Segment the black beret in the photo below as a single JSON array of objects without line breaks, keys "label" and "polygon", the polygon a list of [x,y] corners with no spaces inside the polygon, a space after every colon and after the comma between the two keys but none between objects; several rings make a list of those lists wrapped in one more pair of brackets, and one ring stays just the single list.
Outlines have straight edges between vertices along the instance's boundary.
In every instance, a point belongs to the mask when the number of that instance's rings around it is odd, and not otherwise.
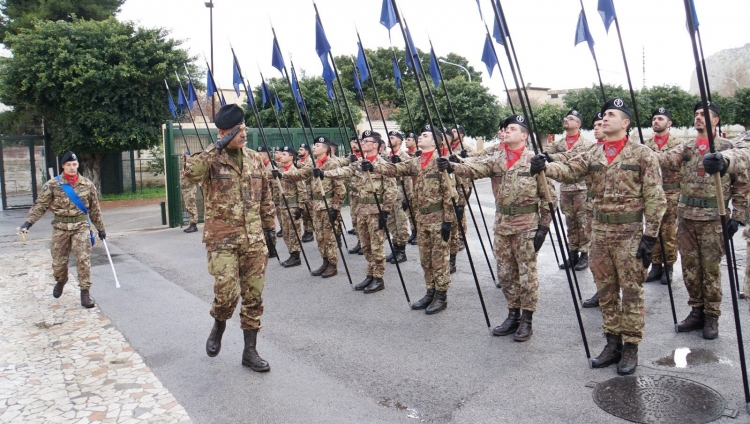
[{"label": "black beret", "polygon": [[285,152],[290,154],[295,157],[297,156],[297,151],[292,147],[287,145],[282,147],[281,147],[277,150],[280,152]]},{"label": "black beret", "polygon": [[404,137],[402,133],[398,131],[391,131],[387,134],[390,136],[394,136],[402,140],[404,139]]},{"label": "black beret", "polygon": [[427,132],[428,133],[432,133],[436,138],[437,136],[438,141],[442,141],[443,135],[443,134],[438,128],[434,128],[429,124],[428,124],[421,128],[420,134],[423,133]]},{"label": "black beret", "polygon": [[592,123],[592,126],[594,126],[595,122],[602,120],[603,120],[602,114],[600,111],[593,116],[591,123]]},{"label": "black beret", "polygon": [[507,126],[507,124],[508,118],[501,120],[498,127],[498,131],[505,129]]},{"label": "black beret", "polygon": [[571,109],[566,115],[566,117],[568,116],[572,116],[579,120],[579,122],[583,123],[582,122],[582,118],[580,113],[575,109]]},{"label": "black beret", "polygon": [[364,130],[361,136],[361,139],[367,138],[368,137],[381,138],[381,134],[377,132],[369,130]]},{"label": "black beret", "polygon": [[525,117],[521,115],[510,115],[505,121],[505,127],[506,127],[512,124],[516,124],[521,126],[524,127],[527,131],[531,131],[527,121]]},{"label": "black beret", "polygon": [[301,149],[304,149],[308,151],[309,152],[311,152],[311,149],[309,145],[305,143],[301,143],[300,146]]},{"label": "black beret", "polygon": [[356,136],[351,137],[350,139],[350,143],[353,142],[359,141],[360,139],[359,137],[355,135]]},{"label": "black beret", "polygon": [[465,134],[465,130],[463,126],[459,124],[453,127],[457,130],[459,134],[463,135]]},{"label": "black beret", "polygon": [[257,147],[257,152],[261,153],[262,152],[268,152],[268,149],[263,145],[261,145]]},{"label": "black beret", "polygon": [[[708,106],[709,110],[713,111],[717,116],[720,116],[720,113],[719,106],[713,102],[709,101],[708,102]],[[695,104],[694,108],[694,112],[698,111],[698,110],[703,108],[703,103],[704,102],[700,101]]]},{"label": "black beret", "polygon": [[333,143],[330,139],[325,136],[317,136],[314,140],[314,144],[321,143],[329,145],[330,145]]},{"label": "black beret", "polygon": [[235,104],[228,104],[221,107],[217,113],[214,120],[216,127],[223,130],[230,129],[244,122],[244,112],[242,108]]},{"label": "black beret", "polygon": [[652,116],[652,120],[653,118],[653,117],[658,115],[662,115],[666,117],[671,121],[673,120],[671,113],[665,108],[658,108],[657,110],[653,111]]},{"label": "black beret", "polygon": [[409,132],[406,134],[406,138],[410,138],[415,139],[417,138],[416,134],[413,133],[413,132]]},{"label": "black beret", "polygon": [[60,163],[61,165],[67,162],[74,161],[78,161],[76,154],[71,151],[67,151],[63,156]]},{"label": "black beret", "polygon": [[453,135],[452,130],[446,127],[444,127],[443,126],[442,131],[446,136],[453,138]]},{"label": "black beret", "polygon": [[615,98],[608,101],[604,105],[601,110],[602,116],[608,110],[613,109],[618,110],[626,114],[630,118],[632,117],[632,113],[630,109],[623,99],[619,98]]}]

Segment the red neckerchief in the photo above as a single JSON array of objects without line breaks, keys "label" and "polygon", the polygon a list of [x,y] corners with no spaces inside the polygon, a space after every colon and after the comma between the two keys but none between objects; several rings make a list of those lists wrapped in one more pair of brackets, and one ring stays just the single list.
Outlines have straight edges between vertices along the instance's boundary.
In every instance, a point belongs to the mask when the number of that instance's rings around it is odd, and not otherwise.
[{"label": "red neckerchief", "polygon": [[441,147],[440,152],[441,156],[448,156],[449,154],[448,148],[446,147],[442,148]]},{"label": "red neckerchief", "polygon": [[359,158],[362,158],[362,156],[361,152],[357,151],[353,153],[355,154],[354,155]]},{"label": "red neckerchief", "polygon": [[458,149],[460,145],[460,140],[456,140],[458,141],[453,142],[451,146],[454,151]]},{"label": "red neckerchief", "polygon": [[372,156],[368,157],[366,157],[366,160],[372,163],[373,162],[377,159],[378,155],[377,153]]},{"label": "red neckerchief", "polygon": [[565,140],[567,145],[567,148],[569,151],[578,140],[580,136],[580,132],[573,136],[566,136]]},{"label": "red neckerchief", "polygon": [[393,149],[392,147],[392,154],[394,155],[398,155],[398,149]]},{"label": "red neckerchief", "polygon": [[269,160],[264,160],[264,166],[268,166],[270,162],[270,158]]},{"label": "red neckerchief", "polygon": [[304,162],[306,161],[309,155],[304,155],[299,158],[299,161]]},{"label": "red neckerchief", "polygon": [[669,137],[669,133],[663,136],[661,136],[654,134],[654,141],[657,145],[660,151],[667,142]]},{"label": "red neckerchief", "polygon": [[284,166],[283,167],[284,172],[288,172],[291,167],[294,164],[292,163],[288,164],[290,165]]},{"label": "red neckerchief", "polygon": [[317,168],[321,168],[326,161],[327,161],[328,157],[329,156],[325,155],[320,159],[316,160],[316,166]]},{"label": "red neckerchief", "polygon": [[615,141],[604,141],[604,152],[609,164],[611,164],[616,157],[617,157],[624,147],[627,141],[627,136],[623,137],[625,138]]},{"label": "red neckerchief", "polygon": [[77,173],[73,175],[72,176],[64,173],[63,175],[65,179],[68,183],[69,185],[74,186],[76,183],[78,178],[78,174]]},{"label": "red neckerchief", "polygon": [[605,139],[598,139],[596,140],[597,144],[598,147],[602,147],[604,145]]},{"label": "red neckerchief", "polygon": [[416,146],[412,148],[407,148],[407,152],[411,155],[412,154],[416,151]]},{"label": "red neckerchief", "polygon": [[522,154],[525,149],[525,145],[520,148],[515,150],[508,149],[507,145],[503,144],[505,150],[506,156],[506,169],[510,169],[520,158]]},{"label": "red neckerchief", "polygon": [[430,160],[435,151],[433,150],[434,151],[427,152],[423,152],[420,157],[420,164],[422,169],[424,169],[427,164]]},{"label": "red neckerchief", "polygon": [[696,141],[696,146],[702,155],[708,152],[709,152],[709,142],[708,138],[697,138]]}]

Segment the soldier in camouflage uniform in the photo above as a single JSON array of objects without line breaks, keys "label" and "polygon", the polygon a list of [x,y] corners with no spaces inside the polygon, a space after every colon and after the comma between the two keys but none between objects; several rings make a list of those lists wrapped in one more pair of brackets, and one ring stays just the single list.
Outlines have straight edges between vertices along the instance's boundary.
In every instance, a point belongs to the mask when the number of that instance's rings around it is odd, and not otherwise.
[{"label": "soldier in camouflage uniform", "polygon": [[280,227],[281,227],[277,233],[277,237],[281,237],[283,232],[283,227],[282,223],[281,212],[283,209],[280,194],[275,186],[272,185],[272,180],[270,177],[273,167],[271,163],[270,153],[263,144],[257,147],[257,151],[261,157],[268,183],[276,213],[276,218]]},{"label": "soldier in camouflage uniform", "polygon": [[207,250],[208,272],[215,277],[214,294],[211,316],[216,320],[206,344],[206,353],[213,358],[220,353],[222,336],[226,326],[226,320],[230,319],[240,298],[242,302],[240,317],[245,342],[242,359],[242,364],[257,372],[270,371],[270,365],[259,356],[256,349],[257,333],[261,326],[260,318],[263,312],[262,294],[269,253],[275,250],[274,218],[275,212],[261,155],[245,147],[246,139],[243,109],[233,103],[221,107],[214,119],[220,140],[203,152],[191,155],[184,169],[185,178],[191,183],[201,183],[205,194],[205,219],[203,239]]},{"label": "soldier in camouflage uniform", "polygon": [[[388,222],[388,229],[392,236],[392,240],[394,245],[394,252],[385,259],[391,263],[404,262],[407,260],[405,249],[409,236],[409,216],[411,212],[409,208],[409,199],[413,198],[413,185],[411,177],[396,178],[396,183],[398,186],[396,202],[389,211]],[[397,131],[390,131],[388,135],[392,155],[397,155],[403,162],[412,159],[402,146],[403,134]]]},{"label": "soldier in camouflage uniform", "polygon": [[[353,212],[357,209],[359,196],[358,189],[359,184],[355,183],[353,180],[348,185],[352,226],[348,233],[356,236],[358,227],[357,223],[358,219],[357,214]],[[350,141],[351,154],[358,158],[361,158],[361,152],[359,151],[358,138],[355,134]],[[358,237],[357,243],[353,248],[349,249],[349,254],[358,254],[362,252],[361,243]],[[357,176],[352,178],[358,178]]]},{"label": "soldier in camouflage uniform", "polygon": [[[702,101],[694,106],[694,126],[698,133],[698,138],[683,143],[667,152],[659,152],[659,158],[662,169],[680,170],[680,192],[677,209],[678,218],[677,242],[682,260],[683,279],[689,294],[689,304],[692,309],[688,317],[678,325],[677,332],[685,332],[702,329],[705,340],[718,338],[718,322],[722,297],[720,262],[724,251],[722,230],[718,209],[714,179],[704,171],[702,156],[709,151],[709,146]],[[747,198],[750,191],[746,170],[735,173],[724,173],[721,179],[725,202],[732,200],[733,212],[728,224],[729,237],[733,237],[739,227],[747,222]],[[715,137],[714,144],[716,151],[728,150],[734,147],[730,141],[720,137]],[[718,105],[710,102],[712,128],[716,128],[720,118]]]},{"label": "soldier in camouflage uniform", "polygon": [[[188,183],[181,172],[180,175],[180,185],[183,204],[189,215],[189,226],[183,231],[187,233],[197,232],[198,214],[196,204],[197,185]],[[185,162],[189,156],[189,152],[185,152],[184,158]]]},{"label": "soldier in camouflage uniform", "polygon": [[[286,201],[285,205],[282,197],[281,204],[277,207],[281,209],[281,226],[284,231],[283,236],[284,241],[290,254],[289,258],[280,264],[284,267],[293,267],[301,265],[300,253],[301,249],[299,236],[302,212],[302,205],[300,201],[301,193],[304,189],[304,182],[299,182],[295,183],[288,180],[280,181],[282,193]],[[290,146],[279,147],[278,164],[279,172],[284,173],[289,172],[293,167],[296,156],[296,151]],[[287,212],[287,204],[289,209]]]},{"label": "soldier in camouflage uniform", "polygon": [[[355,290],[362,291],[367,294],[379,291],[385,288],[383,279],[386,259],[384,250],[385,230],[389,212],[397,202],[397,188],[395,179],[372,173],[367,174],[361,170],[359,157],[355,155],[350,155],[350,165],[327,171],[314,171],[315,174],[321,174],[326,178],[350,180],[350,188],[355,187],[360,196],[356,209],[352,209],[352,215],[358,216],[357,223],[357,234],[361,243],[361,248],[367,261],[366,278],[360,283],[355,286]],[[377,152],[378,148],[383,142],[379,133],[368,130],[363,132],[361,141],[363,157],[374,164],[388,164]],[[376,200],[380,203],[381,210],[379,213]]]},{"label": "soldier in camouflage uniform", "polygon": [[314,226],[318,248],[324,263],[319,268],[312,272],[312,276],[321,276],[326,279],[338,274],[337,265],[338,260],[337,239],[339,228],[333,229],[330,222],[336,223],[340,216],[340,210],[346,195],[345,183],[331,179],[319,180],[313,178],[312,170],[317,167],[324,171],[334,169],[340,166],[339,160],[331,155],[337,145],[325,136],[317,136],[313,148],[313,153],[316,159],[315,167],[305,167],[287,172],[283,174],[283,179],[289,179],[293,181],[306,181],[311,190],[313,202],[311,210],[313,214]]},{"label": "soldier in camouflage uniform", "polygon": [[[406,152],[410,158],[416,157],[422,152],[418,150],[416,143],[417,136],[412,132],[408,132],[405,136],[404,144],[406,148]],[[416,220],[415,222],[416,210],[409,214],[409,218],[411,229],[411,234],[407,242],[411,245],[416,245],[417,241]],[[414,199],[413,194],[413,188],[416,184],[417,176],[411,176],[412,184],[412,192],[408,194],[409,201],[410,205],[413,204]]]},{"label": "soldier in camouflage uniform", "polygon": [[576,180],[588,176],[594,209],[594,222],[592,227],[591,271],[597,284],[603,318],[603,326],[607,339],[607,345],[599,356],[591,361],[594,368],[606,367],[619,361],[616,372],[623,375],[634,373],[637,366],[638,344],[642,338],[645,324],[644,281],[666,205],[658,161],[652,150],[636,142],[628,142],[627,130],[631,122],[630,108],[619,97],[609,101],[602,107],[603,129],[606,139],[603,148],[586,151],[565,163],[547,163],[544,155],[535,156],[531,161],[531,174],[545,170],[548,177],[559,181]]},{"label": "soldier in camouflage uniform", "polygon": [[[498,278],[507,302],[509,313],[502,325],[493,329],[493,335],[500,336],[514,334],[514,340],[520,342],[528,340],[532,335],[532,317],[537,305],[539,290],[536,264],[538,251],[548,234],[551,216],[545,194],[544,184],[554,188],[551,181],[545,181],[531,176],[529,169],[533,153],[525,148],[529,133],[528,125],[523,116],[513,115],[506,119],[503,148],[498,155],[468,160],[463,164],[451,164],[447,158],[438,158],[438,168],[464,177],[474,179],[490,177],[497,206],[494,227],[495,236],[494,241]],[[552,191],[552,203],[557,200]]]},{"label": "soldier in camouflage uniform", "polygon": [[450,178],[445,174],[438,171],[436,162],[437,156],[436,148],[443,140],[443,134],[427,124],[422,130],[417,143],[423,154],[403,163],[398,155],[391,158],[394,163],[378,164],[374,166],[370,161],[363,161],[362,166],[363,171],[374,171],[390,177],[403,177],[417,175],[417,183],[414,188],[414,202],[411,206],[418,212],[416,216],[418,233],[417,237],[421,264],[424,274],[427,291],[424,297],[410,306],[415,310],[425,310],[425,314],[435,314],[447,308],[447,293],[450,283],[449,254],[449,240],[451,229],[455,216],[451,199],[456,199],[455,189],[450,185]]},{"label": "soldier in camouflage uniform", "polygon": [[[68,262],[71,249],[76,257],[79,285],[81,292],[81,305],[87,308],[93,308],[96,302],[90,295],[91,282],[90,275],[90,258],[94,235],[90,233],[92,224],[98,231],[99,238],[105,240],[106,234],[95,185],[88,179],[78,174],[79,161],[73,152],[68,152],[62,157],[61,164],[64,173],[51,179],[43,185],[42,192],[29,212],[24,223],[19,227],[22,233],[27,234],[30,227],[40,219],[49,208],[54,214],[52,225],[51,249],[53,274],[56,284],[53,290],[53,297],[58,298],[62,295],[63,289],[68,280]],[[88,215],[79,209],[63,189],[63,185],[70,185],[88,211]]]},{"label": "soldier in camouflage uniform", "polygon": [[[569,263],[561,265],[561,270],[566,266],[574,267],[578,272],[588,268],[588,254],[590,243],[590,232],[586,232],[588,216],[586,205],[587,201],[587,189],[585,181],[581,178],[567,181],[561,181],[560,190],[560,207],[565,216],[570,254]],[[549,144],[545,150],[548,154],[570,151],[573,156],[591,149],[594,143],[582,137],[580,130],[582,118],[579,112],[574,109],[569,111],[564,119],[563,125],[566,135],[556,142]]]},{"label": "soldier in camouflage uniform", "polygon": [[[314,237],[314,228],[312,218],[312,197],[309,186],[306,181],[301,181],[299,186],[300,190],[300,199],[302,212],[303,234],[301,240],[304,243],[313,241]],[[301,143],[298,152],[298,158],[295,165],[298,168],[308,167],[312,168],[311,149],[306,143]]]}]

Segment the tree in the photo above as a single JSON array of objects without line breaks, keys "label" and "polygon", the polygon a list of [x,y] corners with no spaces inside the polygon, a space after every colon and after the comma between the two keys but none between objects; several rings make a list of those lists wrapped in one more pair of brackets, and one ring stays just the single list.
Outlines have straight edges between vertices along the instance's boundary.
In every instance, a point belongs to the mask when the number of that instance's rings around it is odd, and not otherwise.
[{"label": "tree", "polygon": [[557,105],[549,103],[545,103],[533,109],[534,117],[539,134],[543,137],[550,134],[558,134],[563,132],[562,124],[567,112],[569,109],[562,105]]},{"label": "tree", "polygon": [[[136,28],[134,23],[123,23],[111,18],[104,21],[86,21],[82,20],[37,22],[33,29],[24,29],[17,35],[8,35],[14,56],[0,60],[0,101],[15,108],[33,110],[45,119],[46,127],[51,136],[53,150],[59,154],[68,150],[75,151],[80,157],[84,175],[98,185],[101,161],[105,153],[136,149],[147,149],[161,140],[161,124],[171,116],[166,105],[163,79],[167,78],[173,90],[176,86],[174,70],[184,70],[183,64],[190,60],[187,52],[179,48],[180,42],[167,38],[167,30]],[[190,72],[198,79],[199,75],[194,69]]]},{"label": "tree", "polygon": [[[574,91],[565,96],[564,101],[566,108],[578,110],[584,116],[584,121],[582,125],[582,129],[592,129],[590,120],[596,113],[600,111],[605,102],[602,97],[599,85],[592,85],[592,87]],[[608,100],[614,98],[622,98],[629,107],[633,109],[629,91],[624,89],[620,86],[616,87],[605,83],[604,88]],[[643,125],[650,127],[650,113],[644,117],[645,105],[643,97],[636,91],[635,95],[642,127]],[[632,126],[636,126],[635,116],[633,116]]]},{"label": "tree", "polygon": [[[642,121],[650,120],[652,113],[659,108],[666,108],[672,114],[674,127],[689,127],[693,125],[693,107],[699,98],[676,86],[668,86],[664,85],[645,89],[640,92],[645,100]],[[650,127],[650,122],[643,126]]]},{"label": "tree", "polygon": [[717,93],[712,93],[711,100],[718,105],[720,112],[720,125],[729,125],[737,123],[736,116],[736,111],[738,107],[738,103],[736,97],[726,97],[722,96]]},{"label": "tree", "polygon": [[742,88],[735,91],[734,95],[735,103],[735,108],[734,123],[745,126],[745,130],[750,130],[750,88]]}]

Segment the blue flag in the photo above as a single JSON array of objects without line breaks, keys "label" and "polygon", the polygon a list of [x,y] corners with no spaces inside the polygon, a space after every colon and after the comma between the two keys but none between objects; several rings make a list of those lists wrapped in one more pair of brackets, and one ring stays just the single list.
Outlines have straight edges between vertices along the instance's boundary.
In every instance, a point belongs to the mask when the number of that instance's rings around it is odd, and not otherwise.
[{"label": "blue flag", "polygon": [[265,106],[267,102],[271,100],[272,98],[272,94],[271,96],[270,90],[267,84],[264,79],[261,86],[262,98],[262,106]]},{"label": "blue flag", "polygon": [[168,106],[174,118],[177,118],[177,110],[173,101],[171,94],[168,93]]},{"label": "blue flag", "polygon": [[477,0],[478,10],[479,8],[480,17],[482,20],[483,22],[484,20],[481,8],[480,1],[481,0]]},{"label": "blue flag", "polygon": [[292,66],[291,70],[292,78],[291,77],[292,90],[296,101],[301,111],[306,114],[306,107],[303,99],[300,92],[299,84],[297,78],[295,69]]},{"label": "blue flag", "polygon": [[178,102],[179,112],[181,115],[187,106],[187,100],[184,95],[184,93],[181,87],[178,91]]},{"label": "blue flag", "polygon": [[481,60],[486,66],[488,72],[491,78],[495,66],[498,65],[498,60],[496,56],[492,47],[492,42],[488,34],[486,37]]},{"label": "blue flag", "polygon": [[[697,13],[694,2],[693,0],[689,0],[690,5],[693,19],[694,29],[697,30],[699,26],[699,22],[697,17]],[[689,32],[689,26],[686,20],[686,27]]]},{"label": "blue flag", "polygon": [[283,105],[280,100],[277,93],[276,95],[275,93],[274,100],[274,106],[277,112],[284,109]]},{"label": "blue flag", "polygon": [[393,66],[394,76],[396,88],[397,90],[401,88],[402,80],[402,78],[398,64],[395,58],[392,59]]},{"label": "blue flag", "polygon": [[[408,67],[418,73],[420,73],[421,69],[419,55],[414,43],[410,34],[408,26],[405,30],[407,36],[408,46],[405,50],[406,56],[406,63]],[[410,48],[413,56],[414,57],[410,57],[409,52]]]},{"label": "blue flag", "polygon": [[390,39],[390,29],[398,23],[393,5],[392,0],[383,0],[381,12],[380,23],[388,29]]},{"label": "blue flag", "polygon": [[594,41],[589,29],[586,17],[582,9],[580,13],[575,36],[575,45],[585,41],[587,42],[593,57],[594,53]]},{"label": "blue flag", "polygon": [[279,49],[278,44],[275,37],[273,43],[272,62],[272,66],[279,70],[283,75],[283,70],[285,67],[285,63],[282,55]]},{"label": "blue flag", "polygon": [[233,84],[237,97],[241,96],[240,95],[240,88],[239,88],[242,83],[242,78],[240,74],[238,65],[236,61],[236,57],[233,60]]},{"label": "blue flag", "polygon": [[[501,14],[500,19],[502,27],[502,32],[501,27],[498,23],[498,19],[494,19],[493,32],[493,36],[497,42],[502,45],[505,45],[504,38],[508,36],[507,30],[504,25],[503,21],[504,17],[501,12],[498,3],[498,10]],[[494,1],[496,0],[491,0]]]},{"label": "blue flag", "polygon": [[323,57],[328,55],[328,53],[331,49],[330,43],[328,41],[326,35],[322,26],[318,18],[316,16],[316,41],[315,48],[318,55],[323,61]]},{"label": "blue flag", "polygon": [[334,99],[333,86],[333,81],[335,80],[336,76],[329,62],[327,56],[323,62],[323,72],[322,76],[326,84],[327,92],[330,99]]},{"label": "blue flag", "polygon": [[355,93],[358,97],[362,99],[363,98],[362,91],[362,86],[361,86],[359,78],[357,74],[357,70],[353,68],[353,75],[354,87],[356,91]]},{"label": "blue flag", "polygon": [[430,67],[429,69],[430,75],[433,81],[435,88],[439,87],[440,81],[440,74],[437,59],[435,55],[434,50],[431,49]]},{"label": "blue flag", "polygon": [[189,107],[191,110],[195,107],[195,103],[198,99],[197,93],[195,91],[191,82],[188,82],[187,86],[188,90],[188,101]]},{"label": "blue flag", "polygon": [[369,71],[368,73],[367,65],[365,59],[365,55],[361,43],[358,42],[358,54],[356,62],[356,66],[359,72],[360,78],[360,82],[364,82],[369,76]]},{"label": "blue flag", "polygon": [[254,98],[253,97],[252,92],[248,92],[247,95],[246,103],[248,107],[248,108],[253,109],[255,104]]},{"label": "blue flag", "polygon": [[208,69],[207,76],[207,98],[211,98],[217,91],[215,86],[214,83],[212,74],[210,69]]},{"label": "blue flag", "polygon": [[598,6],[597,8],[601,16],[607,33],[609,29],[612,22],[616,19],[616,15],[614,5],[612,0],[598,0]]}]

